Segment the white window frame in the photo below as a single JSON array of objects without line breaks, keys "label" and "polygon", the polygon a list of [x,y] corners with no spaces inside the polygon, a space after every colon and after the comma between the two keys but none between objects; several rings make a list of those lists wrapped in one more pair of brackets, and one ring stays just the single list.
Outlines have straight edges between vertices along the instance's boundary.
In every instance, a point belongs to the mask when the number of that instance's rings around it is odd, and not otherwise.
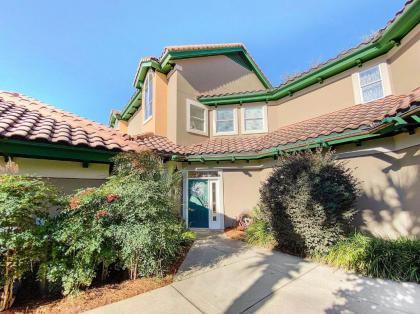
[{"label": "white window frame", "polygon": [[[378,64],[375,64],[355,73],[353,73],[352,78],[353,84],[353,88],[355,104],[361,104],[377,100],[392,94],[391,87],[389,72],[387,62],[382,62]],[[383,93],[383,97],[366,101],[363,98],[362,87],[360,83],[360,74],[374,67],[378,67],[380,75]]]},{"label": "white window frame", "polygon": [[[187,123],[187,132],[194,133],[202,135],[208,135],[208,108],[199,102],[195,101],[191,99],[187,99],[186,103],[187,107],[187,113],[186,117]],[[204,109],[204,131],[199,130],[192,128],[190,118],[191,105],[200,108],[200,109]]]},{"label": "white window frame", "polygon": [[[249,104],[245,105],[242,105],[241,110],[241,133],[244,134],[251,134],[266,133],[268,132],[267,105],[265,104]],[[261,107],[263,111],[263,128],[260,130],[250,130],[248,132],[245,128],[245,112],[246,108],[250,108],[253,107]]]},{"label": "white window frame", "polygon": [[[146,76],[143,87],[144,94],[143,97],[144,101],[143,112],[143,124],[144,124],[151,120],[153,116],[153,93],[154,95],[153,78],[154,76],[152,71],[150,69]],[[149,117],[146,117],[146,106],[148,105],[146,102],[146,96],[148,97],[149,103],[151,107],[150,110],[151,113]],[[152,87],[152,91],[150,95],[150,87]],[[149,94],[149,95],[147,95],[145,94]],[[147,86],[147,91],[146,89]]]},{"label": "white window frame", "polygon": [[[213,135],[216,136],[230,135],[234,135],[238,134],[238,123],[237,114],[238,116],[237,108],[234,106],[228,106],[224,105],[224,106],[217,107],[213,112]],[[217,132],[217,110],[221,110],[219,109],[232,109],[233,111],[233,121],[234,127],[233,131],[221,132]]]}]

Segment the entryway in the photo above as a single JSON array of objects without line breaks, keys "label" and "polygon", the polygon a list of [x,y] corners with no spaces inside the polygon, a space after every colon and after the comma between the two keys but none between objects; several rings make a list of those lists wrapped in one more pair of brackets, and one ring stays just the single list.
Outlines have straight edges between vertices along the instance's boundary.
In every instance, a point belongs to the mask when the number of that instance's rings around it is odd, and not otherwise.
[{"label": "entryway", "polygon": [[224,219],[221,192],[221,173],[217,171],[188,171],[185,178],[184,187],[186,188],[186,192],[184,195],[186,198],[184,213],[189,228],[222,229],[224,228]]}]

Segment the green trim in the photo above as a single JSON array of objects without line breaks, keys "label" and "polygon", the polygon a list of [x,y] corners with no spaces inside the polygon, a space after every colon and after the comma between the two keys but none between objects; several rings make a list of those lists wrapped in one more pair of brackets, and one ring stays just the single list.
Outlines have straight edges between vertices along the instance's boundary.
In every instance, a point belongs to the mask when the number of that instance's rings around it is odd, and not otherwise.
[{"label": "green trim", "polygon": [[420,19],[420,1],[416,0],[406,8],[404,13],[390,26],[384,32],[379,39],[372,42],[343,57],[329,63],[285,85],[270,90],[255,92],[243,93],[234,95],[214,96],[205,96],[199,98],[200,102],[207,105],[222,105],[264,101],[277,100],[289,95],[293,95],[294,93],[338,74],[356,66],[360,66],[364,63],[386,53],[399,43],[403,37],[419,23]]},{"label": "green trim", "polygon": [[420,117],[417,115],[411,115],[411,117],[415,122],[420,123]]},{"label": "green trim", "polygon": [[141,90],[137,90],[128,103],[125,107],[123,111],[120,115],[120,119],[126,121],[130,119],[132,115],[136,112],[139,107],[141,106],[142,96]]},{"label": "green trim", "polygon": [[134,85],[137,89],[141,89],[143,83],[147,73],[150,68],[152,68],[158,71],[162,72],[161,65],[155,60],[148,60],[150,61],[141,62],[134,81]]},{"label": "green trim", "polygon": [[[385,118],[379,123],[380,128],[373,133],[369,133],[369,131],[365,129],[360,129],[352,130],[341,133],[333,133],[326,136],[321,136],[311,139],[298,141],[290,144],[282,145],[260,151],[252,152],[241,154],[215,154],[203,155],[181,156],[173,155],[171,160],[193,162],[220,161],[253,160],[275,157],[286,153],[290,153],[303,150],[324,147],[329,147],[382,137],[405,129],[406,125],[408,124],[405,119],[399,115]],[[418,116],[414,114],[415,115],[409,115],[405,118],[411,117],[418,123],[420,123],[420,119],[417,121]]]},{"label": "green trim", "polygon": [[[290,144],[284,145],[280,145],[276,147],[248,154],[232,154],[222,155],[214,154],[203,156],[204,155],[194,156],[187,156],[185,157],[187,161],[191,162],[220,161],[245,160],[255,160],[268,158],[278,156],[286,153],[290,153],[303,150],[323,147],[327,147],[342,144],[379,137],[383,134],[360,134],[364,130],[354,130],[339,134],[332,134],[332,135],[315,138],[308,141],[300,141]],[[174,160],[179,160],[179,156],[173,156]],[[345,138],[337,138],[337,136],[345,136],[350,135]]]},{"label": "green trim", "polygon": [[[134,81],[134,86],[137,90],[134,95],[127,104],[120,115],[119,119],[128,121],[141,105],[141,89],[147,73],[150,68],[152,68],[160,72],[167,74],[172,68],[173,60],[200,57],[218,55],[226,55],[229,57],[233,54],[240,54],[248,66],[246,67],[255,73],[265,88],[272,88],[271,84],[245,49],[241,47],[235,47],[233,48],[224,48],[206,49],[182,51],[171,51],[162,56],[161,61],[154,60],[142,61],[139,66]],[[114,126],[115,120],[111,115],[109,123],[110,126]]]},{"label": "green trim", "polygon": [[83,161],[101,163],[111,163],[111,158],[119,152],[113,151],[96,149],[63,145],[57,144],[43,143],[32,141],[28,141],[9,139],[2,138],[0,141],[0,155],[9,156],[16,156],[30,158],[38,158],[54,160]]},{"label": "green trim", "polygon": [[113,112],[111,112],[109,121],[109,125],[110,127],[114,127],[116,121],[120,119],[120,114],[116,114]]},{"label": "green trim", "polygon": [[249,65],[251,70],[255,73],[265,88],[272,88],[272,85],[262,72],[249,54],[244,48],[240,47],[233,47],[231,48],[221,48],[205,49],[182,51],[171,51],[167,53],[162,57],[161,66],[162,69],[166,69],[173,60],[191,58],[210,56],[219,55],[242,54]]}]

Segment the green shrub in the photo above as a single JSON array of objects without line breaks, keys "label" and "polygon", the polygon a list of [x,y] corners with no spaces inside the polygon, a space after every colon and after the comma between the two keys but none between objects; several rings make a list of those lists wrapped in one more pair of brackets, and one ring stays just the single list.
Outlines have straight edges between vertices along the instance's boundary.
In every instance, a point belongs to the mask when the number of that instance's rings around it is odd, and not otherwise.
[{"label": "green shrub", "polygon": [[183,244],[188,245],[190,245],[196,238],[196,233],[194,231],[190,230],[185,230],[182,234],[182,238]]},{"label": "green shrub", "polygon": [[401,281],[411,281],[420,283],[420,239],[401,238],[394,240],[384,239],[371,237],[360,233],[355,233],[350,237],[339,242],[332,247],[330,249],[326,255],[316,258],[331,265],[354,271],[363,275],[368,276]]},{"label": "green shrub", "polygon": [[45,235],[46,223],[48,216],[49,208],[56,203],[56,190],[48,184],[38,179],[33,179],[20,176],[4,175],[0,177],[0,284],[1,292],[0,311],[8,308],[12,305],[14,300],[13,289],[15,282],[20,280],[25,273],[31,270],[34,263],[38,263],[46,258],[47,238]]},{"label": "green shrub", "polygon": [[248,227],[245,231],[246,235],[246,242],[252,245],[260,246],[265,247],[275,247],[276,243],[270,224],[266,221],[262,220],[254,220]]},{"label": "green shrub", "polygon": [[105,280],[110,266],[119,269],[126,269],[131,280],[141,276],[163,275],[171,266],[177,257],[185,240],[183,225],[171,209],[174,204],[174,195],[179,194],[176,190],[178,174],[168,173],[159,157],[149,152],[141,153],[126,153],[118,155],[115,160],[115,174],[100,188],[81,191],[70,198],[68,207],[61,212],[57,219],[53,233],[52,258],[47,268],[49,279],[62,285],[65,294],[76,292],[80,288],[89,286],[98,274]]},{"label": "green shrub", "polygon": [[267,213],[279,248],[284,251],[303,256],[317,252],[324,252],[333,244],[347,234],[354,212],[354,206],[358,193],[357,182],[350,172],[343,163],[335,161],[331,150],[324,153],[319,150],[315,152],[307,151],[282,157],[271,175],[260,189],[262,209]]}]

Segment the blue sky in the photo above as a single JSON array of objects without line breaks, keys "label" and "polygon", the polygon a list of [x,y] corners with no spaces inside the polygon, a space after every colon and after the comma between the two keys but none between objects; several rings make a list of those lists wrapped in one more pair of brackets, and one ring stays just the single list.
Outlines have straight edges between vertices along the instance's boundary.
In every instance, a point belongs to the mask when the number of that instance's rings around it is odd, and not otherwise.
[{"label": "blue sky", "polygon": [[141,57],[152,55],[159,56],[164,46],[171,45],[200,43],[243,42],[273,84],[277,85],[285,74],[303,70],[315,63],[322,61],[358,43],[367,35],[381,27],[403,6],[405,0],[354,0],[350,1],[318,0],[261,0],[163,1],[74,0],[70,1],[42,0],[14,0],[2,2],[2,16],[0,20],[0,89],[20,92],[61,108],[103,123],[107,123],[110,109],[122,109],[134,91],[132,83],[138,61]]}]

